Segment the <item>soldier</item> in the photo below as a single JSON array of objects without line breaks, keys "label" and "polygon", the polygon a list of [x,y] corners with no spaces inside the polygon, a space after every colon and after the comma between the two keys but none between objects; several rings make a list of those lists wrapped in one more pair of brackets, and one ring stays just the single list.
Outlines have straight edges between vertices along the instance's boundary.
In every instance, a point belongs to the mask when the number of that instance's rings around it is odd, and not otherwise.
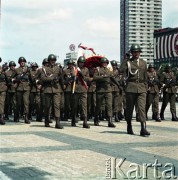
[{"label": "soldier", "polygon": [[146,101],[146,116],[147,118],[147,114],[150,106],[152,103],[152,110],[153,112],[152,119],[156,120],[157,122],[161,122],[161,120],[159,116],[159,82],[157,74],[155,70],[154,71],[154,66],[151,64],[149,64],[147,73],[148,83],[148,87]]},{"label": "soldier", "polygon": [[63,92],[62,87],[62,83],[63,79],[62,77],[61,68],[60,67],[55,65],[56,61],[57,60],[55,55],[51,54],[48,56],[49,66],[50,67],[43,67],[42,70],[42,79],[44,87],[45,105],[45,127],[50,127],[49,123],[49,119],[51,103],[53,102],[54,104],[54,111],[56,123],[55,128],[59,129],[63,129],[63,127],[60,123],[60,111],[61,93]]},{"label": "soldier", "polygon": [[98,117],[100,110],[100,108],[104,99],[105,99],[106,109],[107,113],[108,127],[115,127],[115,126],[112,121],[112,89],[110,83],[111,83],[110,79],[112,75],[112,73],[107,67],[109,62],[107,58],[106,57],[102,57],[100,61],[101,63],[101,67],[98,67],[94,74],[93,78],[96,83],[96,106],[94,124],[95,126],[99,126],[99,121]]},{"label": "soldier", "polygon": [[18,60],[20,67],[16,68],[12,74],[12,76],[14,79],[13,83],[15,83],[17,87],[16,90],[16,103],[14,115],[14,121],[17,122],[19,121],[19,113],[22,107],[22,103],[23,103],[24,109],[25,119],[25,123],[30,124],[30,120],[28,119],[29,107],[29,99],[30,89],[29,69],[26,65],[26,59],[24,57],[20,57]]},{"label": "soldier", "polygon": [[10,69],[6,71],[8,89],[7,91],[5,103],[5,118],[3,118],[8,120],[9,119],[8,116],[10,107],[12,107],[14,113],[15,109],[13,108],[15,108],[16,100],[16,88],[12,81],[12,75],[15,69],[16,65],[17,64],[13,61],[10,61],[9,63],[9,67]]},{"label": "soldier", "polygon": [[3,116],[4,112],[5,100],[7,88],[6,82],[7,84],[7,78],[5,72],[7,70],[7,66],[5,63],[3,66],[2,64],[2,68],[0,65],[0,125],[5,125],[4,117]]},{"label": "soldier", "polygon": [[[120,86],[120,89],[116,84],[112,83],[111,82],[112,91],[112,95],[113,109],[113,113],[115,120],[115,122],[119,122],[120,120],[118,118],[119,105],[119,101],[121,98],[122,91]],[[112,62],[111,60],[111,66],[112,64],[114,78],[115,78],[118,83],[120,79],[119,78],[119,72],[117,68],[117,63],[114,59]]]},{"label": "soldier", "polygon": [[[87,89],[88,91],[87,81],[90,81],[89,72],[88,68],[84,67],[84,64],[86,60],[84,56],[80,56],[78,59],[77,63],[78,67],[75,68],[73,76],[74,80],[72,88],[73,88],[72,91],[73,95],[72,100],[72,120],[71,125],[75,127],[76,125],[76,116],[78,104],[80,101],[80,104],[82,112],[81,112],[83,116],[83,128],[90,128],[90,127],[87,122]],[[76,83],[76,87],[75,85]]]},{"label": "soldier", "polygon": [[121,68],[125,74],[127,74],[128,78],[127,76],[126,95],[126,113],[127,129],[127,133],[132,135],[134,133],[132,129],[132,123],[131,123],[133,112],[134,107],[137,102],[138,107],[138,111],[139,119],[141,122],[141,128],[140,135],[143,136],[148,136],[151,134],[147,131],[146,126],[146,115],[145,110],[147,86],[147,73],[146,75],[147,67],[146,62],[142,59],[140,59],[141,47],[137,44],[132,44],[130,48],[130,53],[131,51],[132,57],[128,60],[124,60],[121,66]]},{"label": "soldier", "polygon": [[161,120],[165,120],[164,116],[164,112],[166,107],[169,101],[170,103],[170,109],[172,116],[172,121],[178,121],[178,118],[176,116],[176,107],[175,103],[176,99],[176,77],[171,69],[171,65],[169,64],[167,64],[165,68],[165,73],[164,71],[160,77],[160,81],[163,88],[163,102],[161,108],[160,114]]}]

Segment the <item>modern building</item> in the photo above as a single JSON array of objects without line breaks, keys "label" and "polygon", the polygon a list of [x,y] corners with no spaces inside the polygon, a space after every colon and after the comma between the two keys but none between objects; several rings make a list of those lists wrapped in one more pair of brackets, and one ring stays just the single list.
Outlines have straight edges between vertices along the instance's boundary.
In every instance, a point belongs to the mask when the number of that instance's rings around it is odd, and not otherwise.
[{"label": "modern building", "polygon": [[153,36],[154,30],[162,28],[162,0],[120,0],[120,51],[121,55],[120,53],[121,62],[125,57],[126,53],[128,52],[131,45],[132,44],[136,43],[140,45],[142,49],[141,58],[145,59],[146,60],[148,64],[153,63],[153,59],[154,53],[153,54],[154,44],[154,38]]},{"label": "modern building", "polygon": [[154,64],[156,67],[160,67],[161,64],[171,64],[172,67],[178,67],[178,27],[176,28],[167,28],[156,30],[155,29],[154,36]]}]

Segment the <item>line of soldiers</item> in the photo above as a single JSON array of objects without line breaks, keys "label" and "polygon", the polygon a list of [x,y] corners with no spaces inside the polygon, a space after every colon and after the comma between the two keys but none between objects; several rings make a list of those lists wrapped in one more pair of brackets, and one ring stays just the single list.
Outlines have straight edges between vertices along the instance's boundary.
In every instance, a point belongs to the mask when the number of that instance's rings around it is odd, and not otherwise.
[{"label": "line of soldiers", "polygon": [[[42,67],[38,67],[37,63],[32,63],[30,68],[26,66],[26,60],[23,56],[18,59],[19,67],[15,69],[16,63],[12,61],[0,68],[0,124],[5,124],[5,120],[8,119],[9,110],[13,108],[14,118],[14,122],[19,122],[20,117],[24,115],[25,123],[29,124],[35,110],[36,121],[42,121],[43,115],[45,118],[45,127],[50,127],[51,119],[50,117],[52,113],[56,123],[55,128],[62,129],[61,120],[66,120],[71,119],[71,126],[76,126],[78,113],[80,115],[80,119],[83,120],[83,128],[90,128],[88,120],[94,116],[94,125],[99,126],[100,120],[106,117],[108,123],[108,127],[115,127],[112,118],[117,122],[125,118],[127,122],[127,134],[134,134],[131,123],[134,106],[137,113],[137,121],[141,121],[141,127],[140,136],[149,136],[150,134],[146,128],[147,113],[152,103],[153,114],[152,118],[159,122],[164,119],[164,111],[169,101],[173,121],[177,121],[175,102],[178,79],[172,71],[169,65],[166,66],[164,74],[163,72],[159,78],[152,65],[149,65],[148,70],[145,61],[139,58],[141,51],[140,45],[133,44],[129,50],[133,57],[125,59],[119,69],[115,60],[111,61],[112,70],[108,68],[109,60],[105,57],[101,58],[100,63],[100,67],[96,67],[88,68],[84,66],[86,61],[84,56],[79,57],[76,65],[71,59],[67,64],[68,68],[63,68],[56,63],[56,55],[50,54],[42,63]],[[160,114],[159,113],[159,94],[161,87],[163,91],[163,101]],[[124,109],[124,115],[121,113]]]}]

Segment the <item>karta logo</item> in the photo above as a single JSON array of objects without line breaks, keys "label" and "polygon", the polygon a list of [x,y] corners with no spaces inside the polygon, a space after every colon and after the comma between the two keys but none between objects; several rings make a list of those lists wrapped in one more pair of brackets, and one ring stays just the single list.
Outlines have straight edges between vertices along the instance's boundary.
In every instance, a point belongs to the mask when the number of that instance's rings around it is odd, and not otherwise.
[{"label": "karta logo", "polygon": [[110,158],[105,161],[106,171],[106,176],[105,174],[106,179],[177,179],[176,173],[175,171],[175,167],[172,163],[168,163],[162,164],[158,162],[158,159],[155,159],[155,162],[151,163],[144,163],[142,164],[130,163],[128,166],[125,162],[126,158],[120,159],[114,158]]}]

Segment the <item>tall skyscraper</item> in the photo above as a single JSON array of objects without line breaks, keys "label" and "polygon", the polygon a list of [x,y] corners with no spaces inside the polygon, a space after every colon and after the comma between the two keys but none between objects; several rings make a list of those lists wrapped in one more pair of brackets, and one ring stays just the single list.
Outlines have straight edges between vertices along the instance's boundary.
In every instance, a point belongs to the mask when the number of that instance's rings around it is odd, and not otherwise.
[{"label": "tall skyscraper", "polygon": [[154,51],[153,53],[154,45],[154,38],[153,36],[154,30],[162,28],[162,0],[120,0],[120,21],[121,19],[120,26],[120,53],[121,61],[125,58],[125,54],[129,51],[129,48],[131,44],[136,43],[140,45],[142,49],[141,57],[146,60],[148,64],[153,63],[153,59]]}]

